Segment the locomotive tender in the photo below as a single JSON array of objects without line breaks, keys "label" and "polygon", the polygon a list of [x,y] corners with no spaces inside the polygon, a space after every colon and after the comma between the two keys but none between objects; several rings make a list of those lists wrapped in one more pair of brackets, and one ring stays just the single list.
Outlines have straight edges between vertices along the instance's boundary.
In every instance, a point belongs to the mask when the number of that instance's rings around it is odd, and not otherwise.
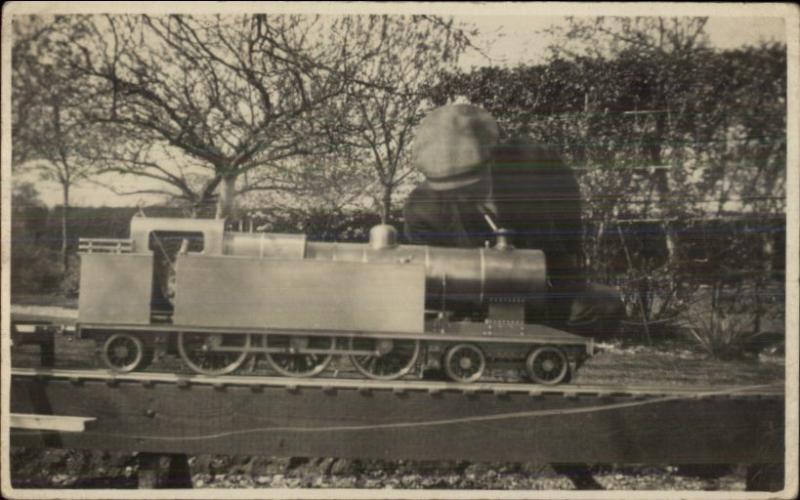
[{"label": "locomotive tender", "polygon": [[358,372],[370,379],[391,380],[432,368],[441,368],[450,380],[464,384],[480,380],[489,367],[509,365],[524,370],[533,383],[556,384],[567,380],[572,369],[593,354],[593,341],[546,325],[546,258],[540,250],[513,249],[502,230],[494,247],[473,249],[397,245],[395,228],[384,224],[373,227],[368,244],[309,242],[304,235],[226,232],[223,220],[136,217],[131,220],[130,239],[80,239],[81,269],[78,327],[79,336],[96,340],[103,363],[115,373],[144,369],[154,357],[175,352],[193,372],[216,376],[232,373],[254,356],[264,356],[272,369],[283,376],[304,377],[321,374],[336,356],[347,356]]}]

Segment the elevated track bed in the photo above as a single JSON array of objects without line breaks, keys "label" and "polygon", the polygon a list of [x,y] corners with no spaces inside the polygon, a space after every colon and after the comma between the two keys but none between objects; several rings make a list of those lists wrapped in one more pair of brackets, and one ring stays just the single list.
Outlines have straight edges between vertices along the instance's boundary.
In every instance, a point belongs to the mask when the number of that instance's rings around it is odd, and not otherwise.
[{"label": "elevated track bed", "polygon": [[503,383],[458,384],[429,381],[383,381],[335,379],[291,379],[280,377],[242,376],[213,377],[150,372],[113,375],[101,370],[60,370],[41,368],[14,368],[11,383],[11,413],[93,418],[82,432],[12,429],[11,445],[109,449],[177,453],[213,453],[395,459],[631,463],[782,463],[785,431],[783,386],[681,388],[652,386],[628,387],[573,385],[550,387]]}]

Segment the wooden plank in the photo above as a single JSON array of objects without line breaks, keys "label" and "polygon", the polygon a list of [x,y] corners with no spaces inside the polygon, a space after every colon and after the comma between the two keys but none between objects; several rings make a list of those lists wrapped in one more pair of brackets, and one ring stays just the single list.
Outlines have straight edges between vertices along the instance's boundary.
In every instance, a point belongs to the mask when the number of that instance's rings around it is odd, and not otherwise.
[{"label": "wooden plank", "polygon": [[9,424],[10,428],[34,430],[38,430],[62,432],[82,432],[86,430],[86,423],[97,420],[93,417],[62,416],[56,415],[28,414],[13,413],[9,415]]},{"label": "wooden plank", "polygon": [[12,445],[55,446],[175,453],[214,453],[397,459],[625,463],[781,463],[784,455],[784,402],[781,397],[758,400],[731,398],[700,400],[675,396],[638,399],[622,396],[568,398],[545,393],[538,397],[508,391],[503,398],[482,391],[466,397],[459,391],[440,391],[433,397],[426,391],[362,391],[340,387],[334,392],[299,386],[294,390],[266,386],[256,393],[246,386],[230,385],[220,392],[211,385],[193,384],[181,389],[176,384],[157,384],[148,388],[138,382],[121,382],[112,388],[101,381],[87,381],[77,386],[61,379],[42,382],[36,378],[13,377],[10,410],[19,413],[42,413],[96,416],[95,426],[80,434],[16,430],[11,433]]}]

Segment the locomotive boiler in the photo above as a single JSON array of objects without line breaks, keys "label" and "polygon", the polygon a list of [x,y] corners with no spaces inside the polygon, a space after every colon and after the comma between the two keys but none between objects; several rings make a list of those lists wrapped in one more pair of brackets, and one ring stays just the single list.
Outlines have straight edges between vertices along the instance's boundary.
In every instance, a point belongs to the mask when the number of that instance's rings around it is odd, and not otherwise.
[{"label": "locomotive boiler", "polygon": [[462,384],[477,381],[493,368],[518,367],[535,383],[554,384],[567,380],[571,370],[593,353],[593,341],[547,325],[547,279],[545,255],[540,250],[514,249],[501,231],[494,247],[472,249],[398,245],[394,228],[385,224],[372,228],[368,244],[309,242],[304,235],[228,232],[222,220],[133,217],[129,239],[80,239],[82,257],[78,327],[81,336],[96,339],[101,359],[109,369],[120,373],[145,368],[154,357],[175,352],[193,372],[216,376],[232,373],[254,358],[265,358],[271,370],[283,376],[300,377],[320,375],[336,357],[346,357],[358,373],[370,379],[390,380],[421,373],[428,368],[441,368],[449,379]]}]

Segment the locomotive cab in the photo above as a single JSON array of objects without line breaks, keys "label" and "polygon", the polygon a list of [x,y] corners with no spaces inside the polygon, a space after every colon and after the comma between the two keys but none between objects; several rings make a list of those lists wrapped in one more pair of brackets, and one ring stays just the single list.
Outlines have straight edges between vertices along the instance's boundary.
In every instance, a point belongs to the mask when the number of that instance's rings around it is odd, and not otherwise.
[{"label": "locomotive cab", "polygon": [[170,322],[174,308],[177,274],[176,269],[178,257],[182,254],[195,253],[213,255],[222,255],[222,236],[224,232],[224,221],[219,220],[181,219],[167,219],[135,217],[131,220],[130,239],[80,239],[79,249],[81,254],[81,274],[79,304],[79,322],[83,324],[103,323],[141,325]]}]

